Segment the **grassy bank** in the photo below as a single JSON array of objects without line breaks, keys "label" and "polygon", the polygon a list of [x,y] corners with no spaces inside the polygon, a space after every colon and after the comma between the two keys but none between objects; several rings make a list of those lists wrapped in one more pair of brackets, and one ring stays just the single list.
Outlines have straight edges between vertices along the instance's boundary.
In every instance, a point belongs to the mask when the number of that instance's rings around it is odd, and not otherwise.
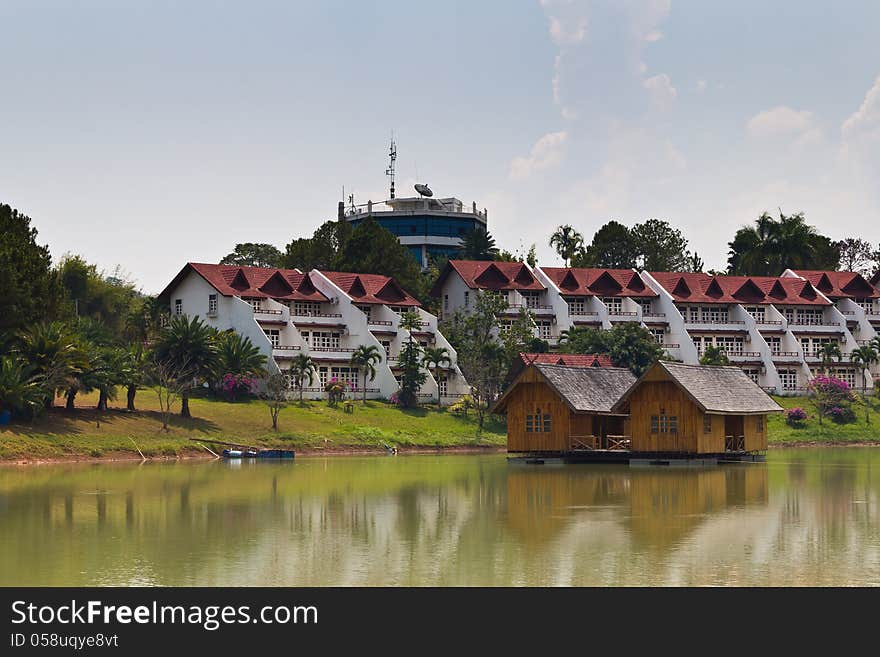
[{"label": "grassy bank", "polygon": [[291,448],[303,451],[339,451],[381,449],[382,443],[403,448],[449,448],[503,446],[506,439],[505,427],[496,420],[489,420],[481,436],[476,435],[476,417],[472,414],[465,418],[428,406],[406,411],[379,401],[355,402],[350,414],[341,407],[331,408],[324,402],[293,402],[280,412],[279,431],[273,432],[268,407],[259,401],[229,403],[210,399],[191,399],[192,420],[174,416],[168,432],[163,431],[156,396],[150,391],[141,391],[137,398],[138,411],[133,413],[116,408],[101,414],[94,410],[96,398],[89,395],[77,400],[77,410],[54,409],[31,422],[17,422],[0,430],[0,460],[92,458],[137,454],[134,442],[147,457],[207,454],[188,438],[224,440],[258,446]]},{"label": "grassy bank", "polygon": [[769,419],[769,441],[771,445],[782,446],[804,444],[862,444],[880,443],[880,401],[876,397],[868,398],[871,405],[870,422],[866,424],[865,405],[860,401],[855,404],[856,422],[849,424],[839,425],[826,418],[819,424],[816,411],[808,397],[773,397],[785,409],[797,407],[803,408],[809,416],[803,428],[793,428],[786,424],[784,414],[776,414]]}]

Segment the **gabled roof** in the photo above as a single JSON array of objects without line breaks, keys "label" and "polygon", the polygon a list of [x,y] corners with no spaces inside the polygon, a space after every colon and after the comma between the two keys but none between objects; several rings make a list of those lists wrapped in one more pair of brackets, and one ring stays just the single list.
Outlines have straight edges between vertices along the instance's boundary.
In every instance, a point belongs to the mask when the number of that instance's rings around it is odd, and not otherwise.
[{"label": "gabled roof", "polygon": [[748,415],[780,412],[784,410],[738,367],[730,366],[716,366],[690,365],[667,361],[658,361],[623,394],[615,405],[618,410],[645,379],[655,380],[658,369],[666,373],[669,379],[686,393],[703,412],[714,414]]},{"label": "gabled roof", "polygon": [[527,365],[537,363],[562,365],[572,367],[615,367],[609,356],[602,354],[572,354],[550,353],[525,353],[521,352],[519,355],[521,362]]},{"label": "gabled roof", "polygon": [[499,412],[505,409],[513,391],[519,384],[525,373],[533,369],[538,372],[545,382],[562,398],[572,411],[581,413],[618,414],[611,409],[621,396],[635,381],[635,377],[628,369],[612,367],[574,367],[539,363],[527,367],[507,389],[493,407],[492,412]]},{"label": "gabled roof", "polygon": [[880,291],[875,285],[880,284],[880,276],[876,277],[877,281],[873,284],[856,272],[819,271],[815,270],[795,270],[794,273],[810,282],[816,288],[831,299],[850,298],[880,298]]},{"label": "gabled roof", "polygon": [[450,274],[456,272],[466,285],[472,289],[484,289],[500,291],[515,290],[529,290],[540,291],[546,289],[534,275],[526,263],[514,262],[462,260],[449,260],[431,291],[432,296],[439,296],[443,284]]},{"label": "gabled roof", "polygon": [[822,305],[827,306],[831,303],[819,293],[810,282],[791,277],[730,276],[722,275],[713,276],[703,273],[651,272],[651,276],[670,293],[675,301],[708,304],[714,303],[731,304],[739,304]]},{"label": "gabled roof", "polygon": [[645,285],[638,273],[630,269],[573,268],[569,267],[540,267],[541,271],[548,276],[565,296],[609,296],[653,298],[659,295]]},{"label": "gabled roof", "polygon": [[288,301],[290,300],[319,302],[326,301],[327,297],[317,290],[312,283],[309,276],[295,269],[284,269],[199,263],[190,262],[186,264],[159,296],[164,299],[190,272],[196,272],[222,295],[249,298],[270,298]]},{"label": "gabled roof", "polygon": [[374,274],[361,274],[345,272],[319,271],[323,275],[345,292],[354,302],[366,304],[387,304],[399,306],[410,306],[417,307],[421,305],[419,301],[407,292],[393,279],[387,276]]}]

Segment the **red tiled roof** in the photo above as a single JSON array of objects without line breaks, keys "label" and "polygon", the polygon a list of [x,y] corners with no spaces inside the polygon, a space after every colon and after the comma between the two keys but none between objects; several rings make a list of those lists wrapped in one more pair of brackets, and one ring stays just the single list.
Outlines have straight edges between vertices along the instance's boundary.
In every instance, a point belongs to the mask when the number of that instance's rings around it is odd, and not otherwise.
[{"label": "red tiled roof", "polygon": [[438,283],[442,281],[451,269],[457,272],[467,286],[473,289],[506,290],[545,290],[544,286],[534,275],[526,264],[517,262],[450,260],[447,268]]},{"label": "red tiled roof", "polygon": [[831,299],[848,298],[880,298],[880,291],[871,284],[860,274],[856,272],[848,272],[805,270],[796,270],[794,273],[809,281],[815,287]]},{"label": "red tiled roof", "polygon": [[570,268],[548,267],[540,268],[559,288],[562,294],[568,296],[606,296],[629,297],[645,297],[650,298],[659,296],[644,283],[638,273],[630,269]]},{"label": "red tiled roof", "polygon": [[528,365],[537,363],[561,365],[572,367],[615,367],[609,356],[602,354],[570,354],[548,353],[525,353],[521,352],[519,355],[523,364]]},{"label": "red tiled roof", "polygon": [[421,306],[420,302],[398,285],[394,279],[383,275],[350,273],[346,272],[321,271],[321,273],[346,293],[357,303],[370,304],[385,304],[401,306]]},{"label": "red tiled roof", "polygon": [[788,277],[732,276],[714,276],[702,273],[651,272],[651,276],[659,283],[679,302],[737,304],[819,305],[827,306],[831,303],[821,295],[809,281]]},{"label": "red tiled roof", "polygon": [[318,302],[327,300],[326,296],[316,289],[312,283],[310,276],[297,270],[199,263],[188,263],[168,287],[167,292],[187,271],[194,270],[199,274],[220,293],[226,296],[236,296],[246,298],[270,298],[282,300],[293,300]]}]

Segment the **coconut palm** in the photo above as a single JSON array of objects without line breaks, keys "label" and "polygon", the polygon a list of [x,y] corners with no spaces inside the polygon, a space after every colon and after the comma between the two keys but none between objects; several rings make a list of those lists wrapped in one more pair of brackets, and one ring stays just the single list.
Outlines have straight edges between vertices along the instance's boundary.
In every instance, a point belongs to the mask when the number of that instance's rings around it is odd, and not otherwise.
[{"label": "coconut palm", "polygon": [[289,373],[291,378],[299,389],[300,404],[303,400],[303,382],[308,379],[308,385],[311,386],[314,380],[314,375],[317,369],[314,360],[308,354],[298,354],[293,358],[290,366]]},{"label": "coconut palm", "polygon": [[835,360],[840,363],[843,357],[838,342],[830,342],[822,345],[816,354],[821,360],[821,366],[823,373],[827,374],[831,366]]},{"label": "coconut palm", "polygon": [[868,400],[867,385],[867,378],[869,369],[871,365],[880,362],[880,355],[871,342],[870,343],[859,347],[850,353],[850,360],[861,372],[863,387],[863,398],[865,402],[866,410],[866,423],[870,423],[870,405]]},{"label": "coconut palm", "polygon": [[584,245],[584,240],[583,235],[576,230],[570,225],[560,225],[549,239],[549,243],[563,259],[566,267],[568,267],[572,257],[582,249]]},{"label": "coconut palm", "polygon": [[353,367],[357,367],[363,371],[363,403],[366,404],[366,385],[368,375],[370,381],[375,380],[376,372],[375,364],[381,362],[382,358],[378,348],[373,345],[361,345],[351,354],[350,363]]},{"label": "coconut palm", "polygon": [[421,362],[425,367],[430,368],[432,365],[435,369],[436,377],[438,385],[437,404],[439,410],[441,403],[440,388],[439,384],[440,378],[440,374],[439,370],[443,367],[452,363],[448,349],[444,347],[426,347],[424,351]]},{"label": "coconut palm", "polygon": [[[175,316],[159,335],[155,347],[156,358],[160,363],[164,363],[179,372],[186,371],[189,379],[196,380],[210,377],[216,365],[217,359],[216,331],[195,316],[191,320],[183,315]],[[181,392],[181,417],[191,418],[189,404],[189,394],[191,386],[185,386]]]}]

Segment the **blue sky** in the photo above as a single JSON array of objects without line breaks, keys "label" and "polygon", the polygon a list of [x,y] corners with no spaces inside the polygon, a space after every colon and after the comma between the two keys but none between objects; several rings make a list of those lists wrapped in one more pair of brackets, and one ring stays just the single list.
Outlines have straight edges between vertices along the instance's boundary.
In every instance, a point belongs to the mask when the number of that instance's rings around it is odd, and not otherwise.
[{"label": "blue sky", "polygon": [[239,241],[266,241],[282,246],[334,216],[343,185],[360,201],[385,199],[388,137],[393,129],[398,143],[399,194],[421,180],[442,196],[453,195],[488,209],[490,229],[501,246],[515,251],[536,242],[540,264],[559,261],[546,243],[553,226],[570,222],[589,238],[609,218],[630,224],[655,216],[681,227],[709,267],[723,267],[732,232],[765,210],[804,211],[809,221],[836,239],[853,235],[880,242],[880,3],[659,0],[552,0],[521,2],[167,2],[0,0],[0,199],[30,215],[55,256],[77,252],[109,271],[119,265],[148,292],[158,292],[186,260],[217,261]]}]

